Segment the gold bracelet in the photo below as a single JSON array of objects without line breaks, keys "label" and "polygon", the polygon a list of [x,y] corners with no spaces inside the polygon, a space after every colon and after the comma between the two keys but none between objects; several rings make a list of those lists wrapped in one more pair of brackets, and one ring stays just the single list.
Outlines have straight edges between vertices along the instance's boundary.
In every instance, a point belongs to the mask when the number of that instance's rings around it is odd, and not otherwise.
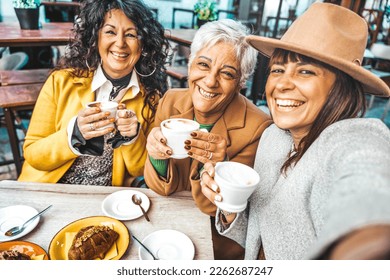
[{"label": "gold bracelet", "polygon": [[230,224],[227,220],[227,216],[232,215],[230,214],[234,214],[234,213],[222,210],[220,210],[220,219],[221,219],[223,224]]}]

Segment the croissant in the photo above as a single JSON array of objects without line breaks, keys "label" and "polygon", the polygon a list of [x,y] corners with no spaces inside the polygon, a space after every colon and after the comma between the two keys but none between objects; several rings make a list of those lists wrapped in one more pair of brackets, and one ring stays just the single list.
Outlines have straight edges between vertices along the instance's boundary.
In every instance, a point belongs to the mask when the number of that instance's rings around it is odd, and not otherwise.
[{"label": "croissant", "polygon": [[31,260],[30,256],[27,255],[16,250],[3,250],[5,251],[0,251],[0,260]]},{"label": "croissant", "polygon": [[83,228],[78,232],[74,238],[71,246],[68,252],[68,260],[92,260],[98,258],[103,259],[105,255],[110,248],[120,235],[118,233],[107,226],[89,226]]}]

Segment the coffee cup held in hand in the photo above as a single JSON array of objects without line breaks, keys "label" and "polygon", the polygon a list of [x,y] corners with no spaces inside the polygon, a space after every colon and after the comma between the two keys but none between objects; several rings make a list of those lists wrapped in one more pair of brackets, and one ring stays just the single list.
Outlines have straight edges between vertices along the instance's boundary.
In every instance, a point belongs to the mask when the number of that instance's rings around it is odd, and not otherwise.
[{"label": "coffee cup held in hand", "polygon": [[[95,101],[87,104],[87,107],[98,107],[100,108],[102,112],[110,112],[110,115],[106,117],[108,118],[106,119],[110,119],[112,118],[116,119],[118,103],[113,101]],[[109,124],[102,127],[96,128],[96,130],[103,130],[110,127],[115,128],[115,127],[114,123],[109,123]]]},{"label": "coffee cup held in hand", "polygon": [[181,119],[170,119],[164,120],[161,124],[161,129],[162,133],[167,140],[167,145],[172,149],[173,153],[171,157],[177,159],[182,159],[188,157],[188,151],[184,148],[186,140],[191,138],[190,134],[194,131],[199,130],[199,123],[189,119]]},{"label": "coffee cup held in hand", "polygon": [[215,174],[214,179],[219,187],[222,198],[222,202],[215,201],[216,205],[221,209],[230,212],[241,212],[246,208],[248,199],[259,184],[260,178],[257,172],[252,168],[246,165],[236,162],[217,162],[215,169]]}]

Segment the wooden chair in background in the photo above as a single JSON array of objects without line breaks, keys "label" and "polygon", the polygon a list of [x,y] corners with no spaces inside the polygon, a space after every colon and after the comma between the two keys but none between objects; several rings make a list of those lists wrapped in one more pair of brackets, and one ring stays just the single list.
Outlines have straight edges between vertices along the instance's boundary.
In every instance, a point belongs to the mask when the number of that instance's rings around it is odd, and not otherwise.
[{"label": "wooden chair in background", "polygon": [[178,82],[180,87],[184,89],[187,85],[188,75],[188,60],[190,53],[190,48],[187,46],[177,44],[172,46],[172,58],[169,64],[166,68],[167,68],[166,72],[168,76],[168,84],[169,88],[175,87],[174,81]]},{"label": "wooden chair in background", "polygon": [[6,127],[13,157],[13,159],[0,162],[0,165],[6,165],[14,163],[16,167],[16,174],[19,175],[21,171],[23,161],[22,144],[24,140],[18,137],[17,129],[20,129],[25,135],[27,131],[27,126],[24,125],[20,113],[23,112],[29,117],[34,107],[42,86],[50,73],[50,69],[32,69],[28,70],[16,70],[0,71],[0,107],[4,113],[4,123]]},{"label": "wooden chair in background", "polygon": [[366,21],[368,25],[368,31],[369,35],[367,47],[372,47],[370,46],[378,41],[378,36],[380,32],[382,27],[383,15],[383,11],[374,9],[363,9],[361,13],[361,15]]}]

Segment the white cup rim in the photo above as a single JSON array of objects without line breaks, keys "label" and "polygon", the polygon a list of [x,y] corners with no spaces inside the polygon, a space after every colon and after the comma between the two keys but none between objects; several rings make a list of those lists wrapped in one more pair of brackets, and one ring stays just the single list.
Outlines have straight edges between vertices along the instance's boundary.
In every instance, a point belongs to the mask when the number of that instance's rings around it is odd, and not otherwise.
[{"label": "white cup rim", "polygon": [[[197,130],[199,129],[200,125],[199,123],[195,121],[190,119],[180,118],[169,118],[171,119],[167,119],[161,122],[161,128],[167,131],[171,131],[175,133],[185,132],[186,133]],[[183,121],[190,122],[195,125],[194,126],[193,128],[191,125],[191,128],[185,129],[176,130],[174,129],[170,129],[164,126],[165,123],[169,121]]]},{"label": "white cup rim", "polygon": [[[241,163],[237,162],[218,162],[215,167],[215,176],[219,177],[220,181],[223,182],[225,188],[233,189],[242,192],[246,192],[250,189],[254,188],[259,184],[260,178],[259,174],[252,168],[251,167]],[[253,183],[249,185],[243,185],[243,188],[236,189],[234,185],[229,181],[220,176],[219,175],[217,171],[220,168],[225,165],[229,165],[232,166],[232,165],[236,166],[237,170],[244,169],[246,169],[250,174],[250,178],[253,179]]]}]

